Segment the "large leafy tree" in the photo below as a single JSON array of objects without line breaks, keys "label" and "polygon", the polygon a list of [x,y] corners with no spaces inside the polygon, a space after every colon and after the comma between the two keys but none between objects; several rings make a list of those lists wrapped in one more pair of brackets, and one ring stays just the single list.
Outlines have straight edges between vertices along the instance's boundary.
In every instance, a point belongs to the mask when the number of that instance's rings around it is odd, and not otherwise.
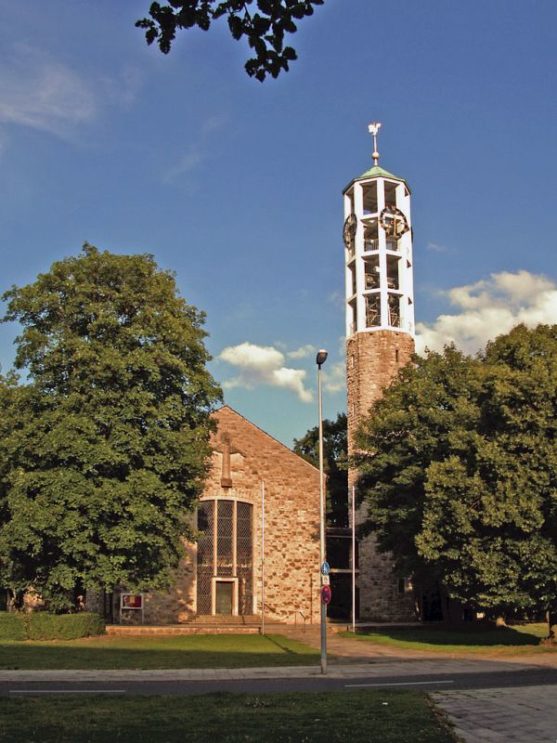
[{"label": "large leafy tree", "polygon": [[376,406],[360,430],[358,464],[362,473],[361,489],[369,505],[369,528],[376,532],[381,549],[393,552],[400,573],[417,577],[417,581],[440,580],[450,596],[474,608],[494,613],[521,610],[556,610],[557,599],[557,326],[540,326],[533,331],[521,326],[498,338],[476,359],[467,358],[453,348],[414,360]]},{"label": "large leafy tree", "polygon": [[85,244],[81,255],[58,262],[32,284],[5,292],[6,321],[18,321],[22,327],[17,343],[16,366],[27,374],[24,385],[16,386],[13,379],[3,380],[0,391],[3,418],[0,446],[0,579],[17,594],[32,585],[57,611],[71,608],[77,595],[88,589],[111,589],[119,583],[135,589],[165,585],[181,554],[180,538],[188,535],[188,513],[201,489],[208,461],[209,413],[221,394],[205,367],[208,356],[204,346],[203,315],[178,295],[173,275],[159,269],[150,255],[114,255]]},{"label": "large leafy tree", "polygon": [[[327,525],[334,527],[348,527],[348,517],[347,442],[347,423],[346,414],[340,412],[335,420],[324,419],[323,424],[323,443],[324,469],[327,476]],[[293,450],[315,466],[319,466],[319,428],[317,426],[308,430],[304,436],[293,441]]]},{"label": "large leafy tree", "polygon": [[161,51],[165,54],[169,52],[176,35],[177,31],[196,27],[206,31],[210,29],[212,23],[220,18],[226,18],[229,30],[235,40],[245,39],[254,55],[245,64],[246,72],[261,82],[269,75],[276,79],[282,70],[289,70],[289,63],[298,57],[292,46],[285,45],[285,35],[295,33],[297,29],[297,21],[313,14],[315,6],[322,5],[325,0],[171,0],[167,3],[151,2],[148,17],[137,21],[136,26],[145,29],[147,43],[151,44],[156,41]]}]

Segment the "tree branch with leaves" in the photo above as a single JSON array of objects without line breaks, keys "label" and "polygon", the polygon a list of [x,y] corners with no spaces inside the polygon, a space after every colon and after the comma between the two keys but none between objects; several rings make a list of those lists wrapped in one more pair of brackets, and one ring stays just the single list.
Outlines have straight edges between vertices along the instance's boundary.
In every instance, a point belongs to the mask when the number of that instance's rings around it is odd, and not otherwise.
[{"label": "tree branch with leaves", "polygon": [[149,17],[138,20],[136,26],[145,30],[147,44],[156,42],[163,53],[169,54],[178,31],[196,27],[207,32],[215,20],[226,18],[231,35],[237,41],[245,39],[254,55],[247,60],[245,68],[248,75],[262,82],[269,75],[276,79],[282,71],[288,71],[290,63],[298,58],[293,47],[285,44],[285,35],[297,32],[297,22],[314,13],[314,7],[324,4],[324,0],[171,0],[168,4],[152,3],[149,10]]}]

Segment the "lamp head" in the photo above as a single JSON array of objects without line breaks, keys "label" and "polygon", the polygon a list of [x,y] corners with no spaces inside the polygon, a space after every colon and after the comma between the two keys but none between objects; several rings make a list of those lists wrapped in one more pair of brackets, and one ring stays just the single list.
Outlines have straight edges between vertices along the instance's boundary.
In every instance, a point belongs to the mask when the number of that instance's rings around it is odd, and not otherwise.
[{"label": "lamp head", "polygon": [[328,356],[328,352],[324,349],[320,349],[317,353],[316,358],[316,363],[320,368],[322,365],[326,360]]}]

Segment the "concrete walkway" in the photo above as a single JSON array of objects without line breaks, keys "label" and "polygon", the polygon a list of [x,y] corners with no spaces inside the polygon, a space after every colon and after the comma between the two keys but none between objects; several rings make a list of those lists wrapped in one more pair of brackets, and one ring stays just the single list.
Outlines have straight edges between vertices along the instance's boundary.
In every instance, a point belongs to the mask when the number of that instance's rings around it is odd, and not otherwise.
[{"label": "concrete walkway", "polygon": [[[453,660],[472,661],[482,660],[493,661],[500,664],[515,664],[540,666],[557,668],[557,652],[537,653],[530,653],[526,652],[511,656],[486,648],[485,652],[472,653],[464,651],[460,652],[428,651],[385,646],[364,640],[342,637],[334,632],[328,632],[327,639],[327,648],[329,655],[338,657],[338,662],[345,663],[353,662],[358,663],[388,659],[415,660],[437,659],[441,661]],[[287,626],[281,629],[281,634],[299,641],[316,649],[320,649],[320,635],[319,628],[315,626],[308,626],[304,628],[294,628]]]},{"label": "concrete walkway", "polygon": [[557,739],[557,686],[534,686],[514,688],[437,692],[430,695],[433,700],[446,714],[455,727],[455,734],[465,743],[554,743]]},{"label": "concrete walkway", "polygon": [[[65,670],[0,670],[0,682],[93,681],[198,680],[245,679],[270,678],[274,679],[303,678],[323,678],[319,665],[305,666],[221,669],[178,669],[150,670],[127,669],[115,670],[93,669]],[[505,671],[511,673],[536,667],[523,664],[501,664],[496,661],[460,660],[448,659],[425,659],[420,661],[399,659],[385,659],[375,662],[329,663],[327,677],[336,679],[364,677],[380,680],[385,677],[457,674],[473,674]]]}]

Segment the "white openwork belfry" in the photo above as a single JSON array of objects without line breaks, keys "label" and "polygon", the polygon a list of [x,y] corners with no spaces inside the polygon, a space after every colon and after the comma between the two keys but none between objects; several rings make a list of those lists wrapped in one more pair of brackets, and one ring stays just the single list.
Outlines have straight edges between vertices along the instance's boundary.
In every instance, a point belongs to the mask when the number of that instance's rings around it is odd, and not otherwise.
[{"label": "white openwork belfry", "polygon": [[377,136],[382,123],[376,121],[367,126],[373,138],[375,164],[361,175],[353,179],[344,190],[344,214],[343,239],[345,247],[346,295],[346,333],[349,338],[361,332],[370,333],[392,330],[414,336],[412,232],[410,190],[405,180],[378,166]]}]

